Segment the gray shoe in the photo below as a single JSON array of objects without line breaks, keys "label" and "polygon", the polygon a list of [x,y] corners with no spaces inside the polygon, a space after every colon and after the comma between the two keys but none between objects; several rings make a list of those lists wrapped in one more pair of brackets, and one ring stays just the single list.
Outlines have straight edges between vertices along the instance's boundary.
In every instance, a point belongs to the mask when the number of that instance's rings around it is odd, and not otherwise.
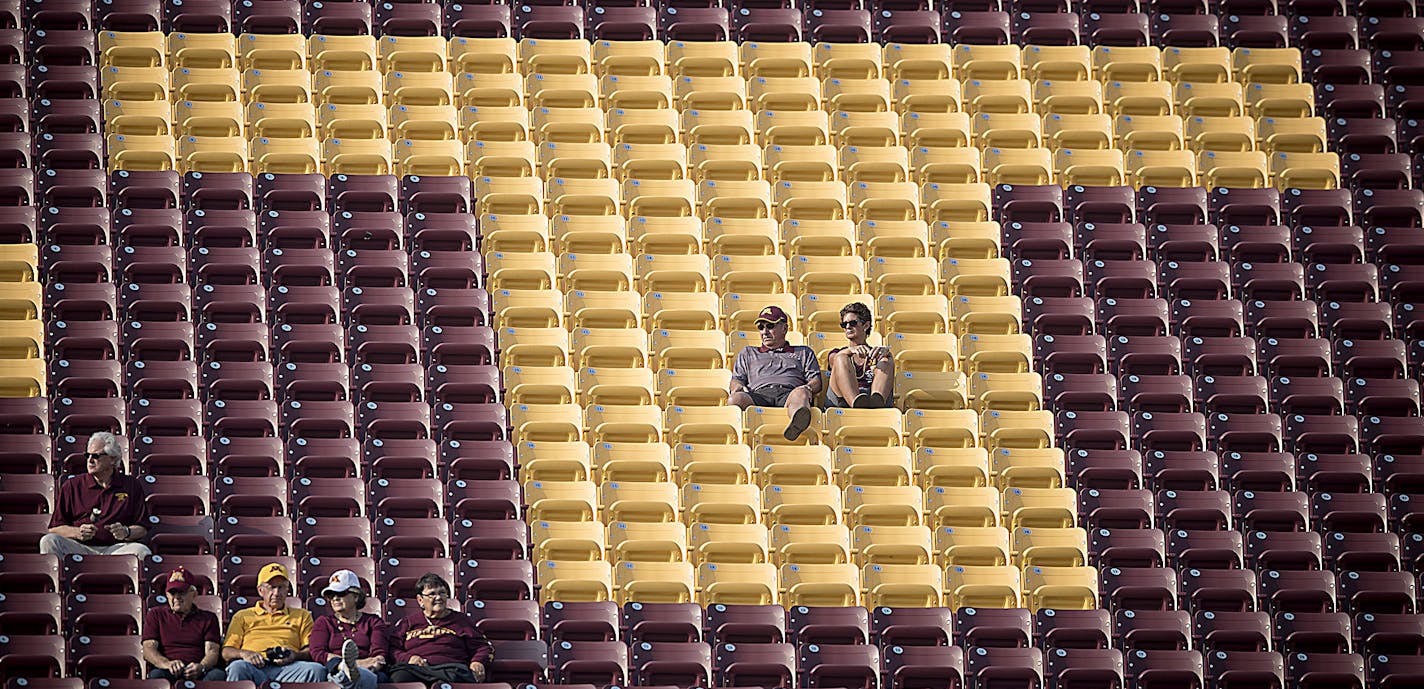
[{"label": "gray shoe", "polygon": [[347,639],[342,646],[340,669],[346,676],[353,686],[359,678],[359,669],[356,664],[358,659],[359,650],[357,645],[352,639]]}]

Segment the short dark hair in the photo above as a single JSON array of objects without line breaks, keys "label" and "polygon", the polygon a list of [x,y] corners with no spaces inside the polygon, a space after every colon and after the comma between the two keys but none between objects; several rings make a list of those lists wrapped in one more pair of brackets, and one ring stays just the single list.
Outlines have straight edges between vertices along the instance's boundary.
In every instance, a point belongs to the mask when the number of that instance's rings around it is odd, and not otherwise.
[{"label": "short dark hair", "polygon": [[873,322],[873,317],[870,310],[865,304],[858,302],[847,303],[840,311],[839,315],[843,317],[848,314],[854,315],[864,323],[868,324]]},{"label": "short dark hair", "polygon": [[452,592],[449,584],[438,574],[434,572],[427,572],[418,579],[415,586],[417,594],[423,594],[429,588],[443,589],[447,594]]},{"label": "short dark hair", "polygon": [[359,610],[363,608],[367,600],[367,595],[363,589],[359,588],[354,588],[355,596],[354,607]]}]

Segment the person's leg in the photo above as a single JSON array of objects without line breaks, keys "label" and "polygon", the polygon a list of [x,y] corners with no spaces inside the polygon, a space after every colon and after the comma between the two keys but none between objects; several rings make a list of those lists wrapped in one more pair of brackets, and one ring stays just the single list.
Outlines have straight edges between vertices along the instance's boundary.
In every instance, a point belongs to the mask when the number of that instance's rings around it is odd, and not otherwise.
[{"label": "person's leg", "polygon": [[249,681],[259,685],[269,679],[264,668],[258,668],[247,661],[239,659],[231,662],[226,669],[226,681],[232,682],[243,681]]},{"label": "person's leg", "polygon": [[754,405],[754,401],[751,395],[744,391],[740,391],[729,394],[728,403],[744,410]]},{"label": "person's leg", "polygon": [[379,682],[377,675],[368,669],[363,668],[359,668],[359,677],[355,683],[355,689],[375,689]]},{"label": "person's leg", "polygon": [[151,668],[147,675],[147,679],[161,679],[171,682],[177,679],[167,669],[161,668]]},{"label": "person's leg", "polygon": [[225,668],[218,667],[210,670],[202,677],[202,681],[225,681],[227,676]]},{"label": "person's leg", "polygon": [[276,672],[272,673],[271,679],[280,682],[327,682],[327,672],[325,666],[312,661],[298,661],[287,665],[276,668]]},{"label": "person's leg", "polygon": [[151,554],[151,550],[145,545],[141,543],[122,543],[95,549],[102,554],[115,555],[132,555],[139,559],[141,562]]},{"label": "person's leg", "polygon": [[854,402],[859,394],[859,388],[855,378],[854,365],[848,352],[843,350],[831,356],[831,374],[829,378],[829,391],[841,400],[850,403]]},{"label": "person's leg", "polygon": [[39,548],[41,554],[54,554],[62,557],[66,555],[79,554],[83,555],[100,554],[95,549],[83,543],[55,534],[46,534],[40,539]]},{"label": "person's leg", "polygon": [[423,681],[418,675],[411,671],[407,665],[403,664],[398,664],[393,666],[390,672],[389,679],[390,683],[415,682],[419,682],[423,683]]},{"label": "person's leg", "polygon": [[895,377],[893,360],[885,359],[876,364],[870,392],[879,397],[875,400],[878,407],[888,407],[893,405],[893,390]]},{"label": "person's leg", "polygon": [[805,387],[797,387],[786,396],[785,407],[790,419],[783,433],[783,437],[789,441],[794,441],[800,438],[808,427],[811,419],[811,413],[810,406],[813,400],[811,395]]}]

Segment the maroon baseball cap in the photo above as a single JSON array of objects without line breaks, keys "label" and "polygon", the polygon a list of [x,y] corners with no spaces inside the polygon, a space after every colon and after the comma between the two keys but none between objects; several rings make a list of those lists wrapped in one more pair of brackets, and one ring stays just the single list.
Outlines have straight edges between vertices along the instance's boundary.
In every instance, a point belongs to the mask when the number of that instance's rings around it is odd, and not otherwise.
[{"label": "maroon baseball cap", "polygon": [[789,322],[788,316],[780,307],[772,305],[762,309],[755,320],[758,323],[764,322],[773,324],[784,322]]},{"label": "maroon baseball cap", "polygon": [[169,573],[165,587],[165,591],[170,592],[184,591],[197,585],[197,579],[185,568],[181,566],[176,568]]}]

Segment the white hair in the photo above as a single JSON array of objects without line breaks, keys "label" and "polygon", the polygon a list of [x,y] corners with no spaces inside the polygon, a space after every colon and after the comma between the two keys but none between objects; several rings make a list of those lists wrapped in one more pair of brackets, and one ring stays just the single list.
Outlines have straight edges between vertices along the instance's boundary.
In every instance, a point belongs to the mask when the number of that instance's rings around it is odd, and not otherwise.
[{"label": "white hair", "polygon": [[89,439],[89,445],[97,442],[103,445],[102,451],[106,454],[117,459],[122,457],[122,448],[118,439],[113,433],[105,431],[92,433]]}]

